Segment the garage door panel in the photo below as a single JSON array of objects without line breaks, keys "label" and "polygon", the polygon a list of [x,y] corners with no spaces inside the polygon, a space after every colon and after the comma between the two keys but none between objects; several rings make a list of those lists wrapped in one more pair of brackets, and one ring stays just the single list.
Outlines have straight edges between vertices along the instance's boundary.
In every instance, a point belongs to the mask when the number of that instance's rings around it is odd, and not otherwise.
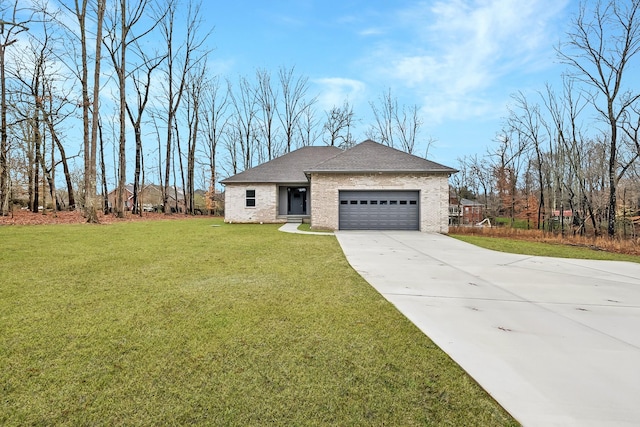
[{"label": "garage door panel", "polygon": [[387,229],[396,230],[419,230],[419,191],[348,191],[340,191],[339,219],[340,221],[339,228],[345,230]]}]

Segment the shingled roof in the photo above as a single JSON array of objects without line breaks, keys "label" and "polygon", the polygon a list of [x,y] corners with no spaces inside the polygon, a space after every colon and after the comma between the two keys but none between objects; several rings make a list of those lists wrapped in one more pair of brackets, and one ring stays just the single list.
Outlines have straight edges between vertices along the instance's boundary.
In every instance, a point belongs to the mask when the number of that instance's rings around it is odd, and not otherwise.
[{"label": "shingled roof", "polygon": [[230,177],[221,181],[222,184],[233,183],[299,183],[308,182],[306,174],[315,173],[426,173],[438,173],[451,174],[458,171],[454,169],[398,150],[371,140],[367,140],[345,151],[333,146],[318,147],[314,146],[304,147]]},{"label": "shingled roof", "polygon": [[311,146],[304,147],[242,172],[221,181],[222,184],[233,183],[300,183],[307,182],[307,178],[304,171],[326,160],[339,154],[342,150],[333,146]]},{"label": "shingled roof", "polygon": [[367,140],[359,144],[305,170],[305,173],[316,173],[320,172],[333,173],[369,173],[373,172],[400,173],[418,172],[441,173],[451,174],[457,172],[457,170],[396,149],[371,140]]}]

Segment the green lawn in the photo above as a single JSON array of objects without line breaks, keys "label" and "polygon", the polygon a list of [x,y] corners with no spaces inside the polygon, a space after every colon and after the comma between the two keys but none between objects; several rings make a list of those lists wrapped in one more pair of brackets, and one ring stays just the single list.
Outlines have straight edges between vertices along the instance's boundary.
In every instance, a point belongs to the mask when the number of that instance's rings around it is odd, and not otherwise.
[{"label": "green lawn", "polygon": [[296,228],[301,231],[312,232],[316,232],[333,233],[332,231],[328,230],[311,230],[311,225],[308,223],[302,223]]},{"label": "green lawn", "polygon": [[528,229],[532,226],[526,220],[520,219],[514,219],[513,225],[510,217],[497,217],[493,220],[496,226],[502,226],[511,227],[517,229]]},{"label": "green lawn", "polygon": [[565,258],[624,261],[640,263],[640,257],[632,255],[622,254],[569,245],[527,241],[525,240],[504,238],[500,237],[491,237],[472,235],[461,235],[451,234],[450,236],[465,242],[488,249],[504,252],[536,256],[543,256]]},{"label": "green lawn", "polygon": [[0,425],[386,425],[401,426],[420,425],[517,425],[477,384],[350,268],[334,237],[279,233],[276,225],[226,225],[214,219],[183,220],[95,225],[0,227]]}]

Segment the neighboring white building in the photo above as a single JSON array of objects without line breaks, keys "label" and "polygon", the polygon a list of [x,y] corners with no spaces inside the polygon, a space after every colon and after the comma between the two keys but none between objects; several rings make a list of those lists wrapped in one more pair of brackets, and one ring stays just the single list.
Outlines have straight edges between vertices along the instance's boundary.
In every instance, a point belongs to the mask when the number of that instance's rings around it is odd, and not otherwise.
[{"label": "neighboring white building", "polygon": [[225,187],[225,221],[247,223],[274,223],[298,220],[310,222],[312,228],[333,230],[344,229],[372,229],[419,230],[425,232],[448,232],[449,202],[448,179],[456,170],[375,142],[367,140],[347,150],[341,150],[335,147],[305,147],[223,180]]}]

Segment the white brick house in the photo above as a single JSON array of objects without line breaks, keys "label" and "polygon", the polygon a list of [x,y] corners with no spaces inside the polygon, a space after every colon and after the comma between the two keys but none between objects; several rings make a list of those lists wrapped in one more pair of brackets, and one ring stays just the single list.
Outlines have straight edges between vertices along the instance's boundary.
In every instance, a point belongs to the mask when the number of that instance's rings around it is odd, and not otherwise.
[{"label": "white brick house", "polygon": [[305,147],[223,180],[225,187],[225,221],[247,223],[274,223],[301,220],[310,222],[312,228],[333,230],[342,229],[402,229],[446,233],[448,229],[448,178],[456,170],[375,142],[367,140],[347,150],[341,150],[335,147]]}]

